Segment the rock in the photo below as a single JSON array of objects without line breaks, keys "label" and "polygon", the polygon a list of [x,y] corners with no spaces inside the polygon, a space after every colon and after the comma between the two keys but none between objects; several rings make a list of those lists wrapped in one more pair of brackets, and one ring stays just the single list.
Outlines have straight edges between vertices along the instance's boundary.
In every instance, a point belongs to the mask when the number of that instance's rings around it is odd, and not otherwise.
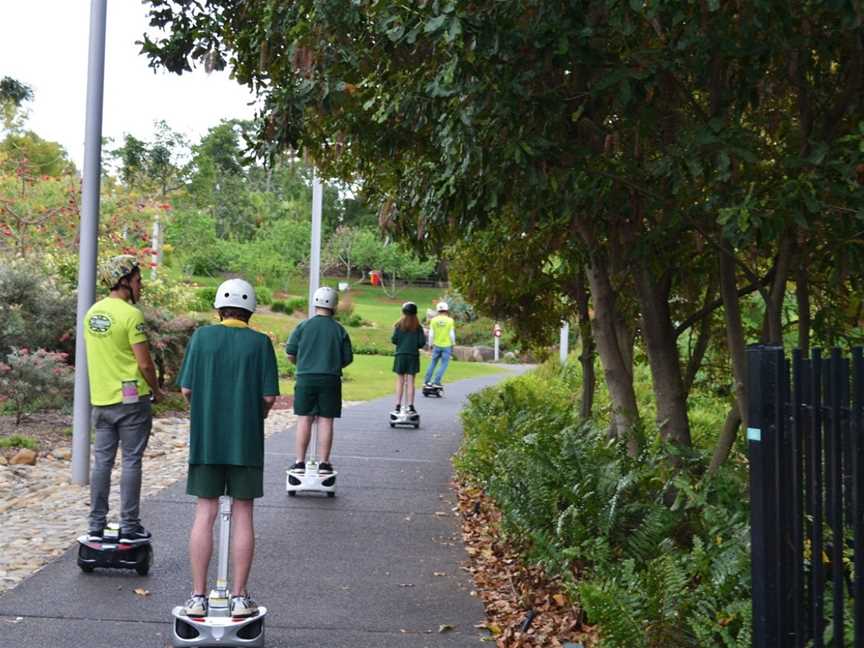
[{"label": "rock", "polygon": [[13,465],[36,465],[37,453],[31,449],[25,448],[21,448],[12,458],[10,463]]},{"label": "rock", "polygon": [[472,357],[473,347],[454,345],[452,354],[454,359],[461,361],[471,361]]},{"label": "rock", "polygon": [[474,346],[471,360],[479,362],[489,362],[494,360],[494,348],[487,346]]},{"label": "rock", "polygon": [[59,460],[63,460],[67,461],[71,460],[72,452],[70,448],[55,448],[51,453],[53,457]]},{"label": "rock", "polygon": [[8,461],[5,456],[0,455],[0,465],[8,465]]},{"label": "rock", "polygon": [[509,363],[514,363],[518,362],[517,356],[513,351],[508,351],[503,354],[503,358],[504,362]]}]

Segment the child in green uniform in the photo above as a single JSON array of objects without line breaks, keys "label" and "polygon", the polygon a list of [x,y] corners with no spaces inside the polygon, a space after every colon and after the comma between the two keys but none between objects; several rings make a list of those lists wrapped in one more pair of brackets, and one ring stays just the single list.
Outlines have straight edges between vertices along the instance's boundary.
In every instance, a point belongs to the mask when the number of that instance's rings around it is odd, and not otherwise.
[{"label": "child in green uniform", "polygon": [[197,496],[196,512],[189,543],[193,582],[192,596],[184,607],[189,616],[207,615],[206,578],[213,545],[213,526],[219,510],[219,497],[226,494],[234,498],[231,531],[231,557],[233,578],[231,612],[233,616],[249,616],[256,613],[257,606],[249,595],[246,586],[254,551],[253,500],[263,496],[264,422],[279,392],[276,359],[271,341],[267,336],[248,328],[248,322],[257,307],[253,286],[240,279],[231,279],[219,286],[214,304],[222,324],[198,328],[187,347],[178,381],[190,406],[191,422],[187,494]]},{"label": "child in green uniform", "polygon": [[399,414],[404,394],[408,402],[407,411],[412,414],[417,413],[414,406],[415,390],[415,376],[420,371],[419,349],[426,345],[426,337],[417,317],[417,305],[412,302],[406,302],[402,307],[402,316],[395,326],[391,341],[396,346],[393,370],[396,375],[396,401],[395,412]]},{"label": "child in green uniform", "polygon": [[289,360],[297,366],[294,396],[294,410],[298,418],[297,432],[295,445],[296,457],[292,470],[305,470],[305,458],[311,435],[312,420],[318,417],[321,448],[319,473],[333,472],[330,456],[333,440],[333,419],[341,417],[342,396],[341,391],[342,369],[353,361],[353,353],[350,339],[345,329],[332,317],[338,302],[338,293],[331,287],[319,287],[313,295],[314,316],[300,323],[292,333],[285,348]]}]

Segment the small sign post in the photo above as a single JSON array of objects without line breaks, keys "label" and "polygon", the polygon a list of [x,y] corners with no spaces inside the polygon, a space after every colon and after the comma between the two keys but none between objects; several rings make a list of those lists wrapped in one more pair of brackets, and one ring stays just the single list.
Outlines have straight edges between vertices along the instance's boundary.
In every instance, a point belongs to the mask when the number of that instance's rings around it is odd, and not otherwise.
[{"label": "small sign post", "polygon": [[495,362],[499,361],[499,342],[501,335],[501,326],[496,322],[493,328],[494,346],[494,360]]}]

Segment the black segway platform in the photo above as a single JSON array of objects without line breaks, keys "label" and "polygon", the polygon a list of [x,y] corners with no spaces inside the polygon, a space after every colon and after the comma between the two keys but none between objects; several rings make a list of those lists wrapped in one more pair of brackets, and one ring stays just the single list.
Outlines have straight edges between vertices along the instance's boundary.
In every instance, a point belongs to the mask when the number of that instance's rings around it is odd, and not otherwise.
[{"label": "black segway platform", "polygon": [[439,398],[443,397],[443,386],[431,385],[432,386],[423,385],[422,392],[424,397],[435,397]]},{"label": "black segway platform", "polygon": [[111,524],[105,529],[102,541],[91,541],[86,533],[78,538],[79,547],[77,563],[83,572],[89,573],[97,568],[134,569],[139,575],[144,576],[148,574],[153,558],[153,550],[150,542],[128,544],[119,542],[119,527],[115,524]]}]

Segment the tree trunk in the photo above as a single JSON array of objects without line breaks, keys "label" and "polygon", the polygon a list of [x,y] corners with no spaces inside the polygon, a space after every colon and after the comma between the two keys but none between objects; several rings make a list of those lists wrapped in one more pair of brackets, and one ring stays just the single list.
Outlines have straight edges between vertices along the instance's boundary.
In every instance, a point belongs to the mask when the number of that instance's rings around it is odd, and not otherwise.
[{"label": "tree trunk", "polygon": [[610,280],[605,262],[594,253],[586,270],[594,306],[594,317],[590,321],[613,406],[613,425],[618,434],[626,434],[628,453],[632,456],[638,455],[642,441],[639,426],[638,408],[634,390],[632,373],[619,346],[618,328],[616,324],[616,296]]},{"label": "tree trunk", "polygon": [[[727,343],[731,359],[734,384],[734,393],[737,406],[738,418],[746,428],[747,422],[748,403],[746,385],[746,357],[745,340],[737,288],[734,251],[728,241],[723,240],[719,257],[720,291],[723,302]],[[734,443],[738,426],[730,427],[731,423],[727,416],[727,423],[715,449],[712,465],[722,456],[721,463],[728,455],[728,450]],[[726,438],[726,434],[731,434],[731,438]]]},{"label": "tree trunk", "polygon": [[[709,313],[700,321],[698,329],[696,344],[689,358],[685,372],[684,383],[685,394],[689,394],[696,376],[701,366],[708,348],[711,337],[711,316]],[[713,301],[717,288],[716,276],[712,273],[709,285],[706,290],[703,310],[707,310],[707,306]]]},{"label": "tree trunk", "polygon": [[668,276],[657,281],[643,260],[636,271],[637,294],[641,310],[642,330],[652,376],[652,383],[657,409],[656,420],[662,439],[688,449],[692,445],[687,412],[687,401],[683,382],[676,337],[668,302],[670,286]]},{"label": "tree trunk", "polygon": [[775,275],[770,289],[769,298],[766,304],[766,311],[765,315],[767,336],[765,342],[769,344],[783,345],[782,310],[791,261],[794,239],[788,229],[782,233],[779,245],[775,265]]},{"label": "tree trunk", "polygon": [[727,459],[736,440],[738,428],[742,421],[737,404],[732,407],[728,413],[722,430],[714,451],[708,470],[709,475],[713,475]]},{"label": "tree trunk", "polygon": [[798,345],[804,357],[809,356],[811,322],[809,280],[807,268],[804,263],[799,263],[797,268],[796,277],[796,296],[798,316]]},{"label": "tree trunk", "polygon": [[578,324],[581,347],[579,358],[582,372],[582,389],[580,405],[580,416],[584,421],[592,416],[594,394],[596,386],[596,378],[594,367],[595,344],[591,329],[588,291],[586,287],[584,274],[581,274],[574,290],[579,320]]}]

